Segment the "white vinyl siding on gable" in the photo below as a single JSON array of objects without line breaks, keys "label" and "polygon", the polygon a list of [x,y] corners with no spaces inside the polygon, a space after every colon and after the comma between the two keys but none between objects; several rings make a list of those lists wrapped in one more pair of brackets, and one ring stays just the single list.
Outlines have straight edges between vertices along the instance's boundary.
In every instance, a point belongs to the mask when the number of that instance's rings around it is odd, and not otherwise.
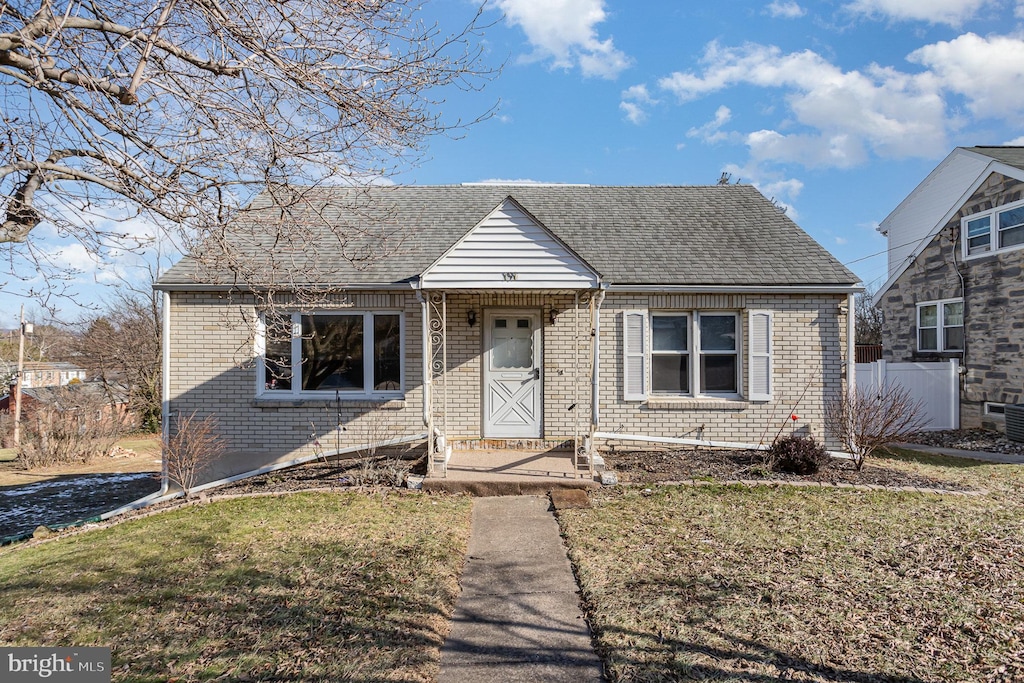
[{"label": "white vinyl siding on gable", "polygon": [[435,263],[425,271],[422,277],[422,286],[426,288],[461,289],[593,289],[600,282],[594,271],[548,231],[523,211],[515,202],[506,200]]},{"label": "white vinyl siding on gable", "polygon": [[772,398],[772,314],[768,311],[752,311],[748,317],[750,337],[745,348],[742,343],[741,316],[730,311],[658,311],[632,310],[623,312],[623,399],[627,401],[645,401],[651,396],[693,398],[737,398],[741,397],[742,358],[746,357],[750,369],[747,399],[755,401],[766,401]]}]

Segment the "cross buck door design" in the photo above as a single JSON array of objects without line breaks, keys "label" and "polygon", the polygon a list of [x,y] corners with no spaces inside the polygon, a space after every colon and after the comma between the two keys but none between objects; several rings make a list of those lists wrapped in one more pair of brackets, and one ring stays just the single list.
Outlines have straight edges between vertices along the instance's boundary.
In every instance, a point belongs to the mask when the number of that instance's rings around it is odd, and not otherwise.
[{"label": "cross buck door design", "polygon": [[540,314],[536,311],[498,311],[486,312],[484,323],[484,438],[539,438],[541,433],[542,382],[541,373],[542,364]]}]

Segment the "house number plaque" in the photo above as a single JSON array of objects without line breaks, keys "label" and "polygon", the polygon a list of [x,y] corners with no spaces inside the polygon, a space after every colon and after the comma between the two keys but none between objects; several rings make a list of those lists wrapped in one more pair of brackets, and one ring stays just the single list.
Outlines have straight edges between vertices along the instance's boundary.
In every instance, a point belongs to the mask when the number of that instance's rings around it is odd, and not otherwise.
[{"label": "house number plaque", "polygon": [[518,277],[518,273],[514,272],[506,272],[502,273],[504,281],[515,281]]}]

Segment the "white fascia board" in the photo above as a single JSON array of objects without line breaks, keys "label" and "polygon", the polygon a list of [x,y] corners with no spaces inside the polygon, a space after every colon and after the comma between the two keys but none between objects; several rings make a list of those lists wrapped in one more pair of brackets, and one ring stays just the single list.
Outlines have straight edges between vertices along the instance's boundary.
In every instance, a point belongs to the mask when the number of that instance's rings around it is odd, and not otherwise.
[{"label": "white fascia board", "polygon": [[784,293],[803,294],[826,293],[857,293],[865,290],[861,284],[839,285],[678,285],[637,284],[607,284],[608,293],[655,293],[659,294],[682,293],[705,293],[709,294],[728,293]]},{"label": "white fascia board", "polygon": [[890,276],[874,295],[872,304],[877,305],[881,302],[883,296],[920,255],[936,235],[963,206],[993,172],[1024,182],[1024,170],[1009,165],[986,156],[961,150],[990,161],[987,165],[950,208],[917,245],[901,266]]},{"label": "white fascia board", "polygon": [[[152,288],[157,291],[174,292],[238,292],[245,293],[259,291],[270,291],[269,288],[233,285],[195,283],[165,284],[156,283]],[[332,283],[328,285],[309,285],[309,288],[324,292],[355,291],[407,291],[417,288],[416,282],[360,283],[356,284]],[[284,289],[274,289],[281,294],[292,290]]]}]

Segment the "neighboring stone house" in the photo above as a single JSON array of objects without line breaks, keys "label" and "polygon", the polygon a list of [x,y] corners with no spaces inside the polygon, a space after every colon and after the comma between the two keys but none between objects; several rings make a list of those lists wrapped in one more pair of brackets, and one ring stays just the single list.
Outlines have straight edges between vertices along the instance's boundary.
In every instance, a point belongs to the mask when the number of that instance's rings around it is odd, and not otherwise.
[{"label": "neighboring stone house", "polygon": [[[270,310],[237,284],[233,273],[188,257],[177,263],[155,285],[165,293],[165,382],[167,415],[216,415],[227,451],[206,477],[225,476],[386,438],[430,438],[431,467],[442,467],[448,446],[566,447],[584,461],[614,433],[625,438],[684,438],[755,443],[770,440],[795,410],[803,432],[825,440],[824,402],[845,389],[845,375],[853,354],[850,316],[858,279],[751,186],[637,187],[470,185],[452,186],[305,190],[301,201],[284,206],[266,194],[257,198],[227,237],[245,263],[264,270],[267,288],[280,292]],[[354,236],[343,255],[334,236],[311,234],[305,244],[270,243],[274,224],[282,220],[326,233],[336,228]],[[279,284],[297,278],[321,286],[316,303],[300,303]],[[367,234],[388,236],[389,249],[365,260],[350,260]]]},{"label": "neighboring stone house", "polygon": [[1024,402],[1024,275],[1024,147],[972,147],[955,149],[879,226],[889,242],[889,278],[875,295],[875,302],[882,310],[884,359],[891,361],[946,361],[955,357],[962,366],[960,422],[963,428],[1004,429],[1004,405]]}]

